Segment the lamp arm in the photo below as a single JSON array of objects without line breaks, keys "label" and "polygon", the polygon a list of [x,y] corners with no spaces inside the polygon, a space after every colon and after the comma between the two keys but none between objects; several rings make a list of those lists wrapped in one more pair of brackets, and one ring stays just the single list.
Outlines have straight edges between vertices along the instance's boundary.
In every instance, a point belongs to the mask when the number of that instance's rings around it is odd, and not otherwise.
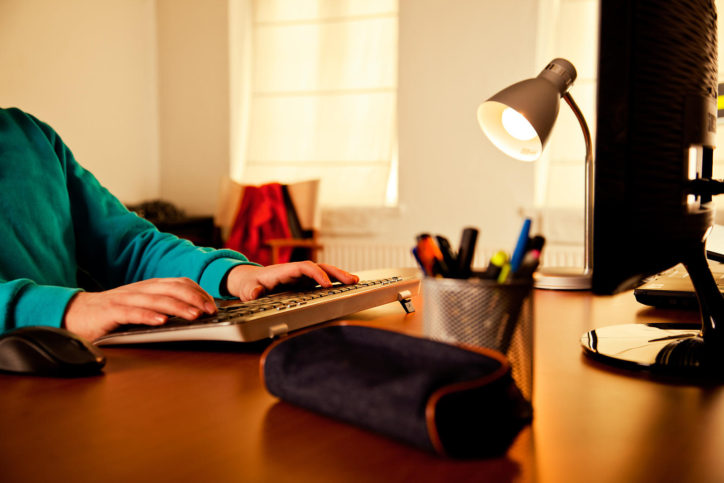
[{"label": "lamp arm", "polygon": [[586,151],[585,164],[585,176],[584,237],[584,275],[591,275],[593,268],[592,256],[593,254],[593,218],[594,196],[594,163],[590,131],[582,113],[570,94],[567,92],[562,96],[573,112],[580,124],[584,138]]}]

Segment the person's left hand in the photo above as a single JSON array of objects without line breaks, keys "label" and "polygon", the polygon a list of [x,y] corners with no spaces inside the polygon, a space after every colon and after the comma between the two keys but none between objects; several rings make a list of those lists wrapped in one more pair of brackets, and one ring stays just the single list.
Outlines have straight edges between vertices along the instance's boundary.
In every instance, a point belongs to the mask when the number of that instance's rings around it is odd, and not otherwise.
[{"label": "person's left hand", "polygon": [[359,282],[359,277],[334,266],[326,264],[319,264],[308,261],[271,265],[262,267],[251,265],[238,265],[231,270],[227,277],[227,291],[233,296],[239,297],[243,301],[254,300],[278,285],[296,282],[305,277],[312,279],[323,287],[328,287],[332,285],[331,277],[344,284],[351,284]]}]

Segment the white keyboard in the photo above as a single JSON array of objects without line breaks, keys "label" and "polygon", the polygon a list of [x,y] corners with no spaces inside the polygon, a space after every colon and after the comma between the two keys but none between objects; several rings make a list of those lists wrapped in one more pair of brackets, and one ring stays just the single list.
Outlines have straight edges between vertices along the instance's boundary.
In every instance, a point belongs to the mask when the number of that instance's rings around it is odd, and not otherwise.
[{"label": "white keyboard", "polygon": [[204,316],[192,321],[172,316],[163,326],[123,325],[113,332],[96,340],[95,345],[111,345],[156,342],[213,340],[220,341],[250,342],[283,335],[289,332],[351,314],[359,311],[393,302],[400,302],[405,311],[414,311],[410,298],[419,293],[420,281],[418,277],[391,276],[384,278],[361,281],[353,285],[334,284],[330,289],[318,287],[308,290],[271,294],[249,302],[239,302],[221,306],[217,314]]}]

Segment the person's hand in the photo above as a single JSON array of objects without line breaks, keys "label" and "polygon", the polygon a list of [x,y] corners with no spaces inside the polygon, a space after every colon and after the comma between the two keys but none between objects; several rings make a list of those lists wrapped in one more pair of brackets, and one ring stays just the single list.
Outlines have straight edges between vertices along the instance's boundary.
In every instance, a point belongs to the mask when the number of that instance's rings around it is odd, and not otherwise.
[{"label": "person's hand", "polygon": [[229,272],[227,279],[227,291],[232,295],[238,297],[243,301],[253,300],[280,284],[287,284],[296,282],[306,277],[315,281],[324,288],[332,285],[331,277],[344,284],[351,284],[359,282],[359,277],[334,266],[326,264],[319,264],[308,261],[271,265],[262,267],[250,265],[238,265]]},{"label": "person's hand", "polygon": [[79,292],[69,303],[64,318],[65,328],[91,341],[103,336],[121,324],[135,324],[162,325],[170,315],[192,320],[205,313],[212,314],[217,310],[212,297],[193,281],[187,278],[162,278],[145,280],[102,292]]}]

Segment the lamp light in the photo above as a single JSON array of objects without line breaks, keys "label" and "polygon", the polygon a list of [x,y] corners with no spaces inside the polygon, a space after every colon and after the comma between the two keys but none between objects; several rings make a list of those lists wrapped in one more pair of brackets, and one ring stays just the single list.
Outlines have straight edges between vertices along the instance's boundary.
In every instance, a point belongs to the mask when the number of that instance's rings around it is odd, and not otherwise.
[{"label": "lamp light", "polygon": [[481,129],[495,146],[506,154],[518,160],[533,162],[539,158],[557,117],[561,97],[565,100],[575,114],[583,132],[586,151],[585,164],[584,268],[557,267],[540,269],[535,276],[535,287],[559,290],[586,290],[591,288],[593,224],[593,158],[590,132],[583,115],[568,91],[577,76],[575,67],[566,59],[556,58],[550,62],[536,78],[525,80],[512,85],[497,93],[478,107],[477,116]]}]

